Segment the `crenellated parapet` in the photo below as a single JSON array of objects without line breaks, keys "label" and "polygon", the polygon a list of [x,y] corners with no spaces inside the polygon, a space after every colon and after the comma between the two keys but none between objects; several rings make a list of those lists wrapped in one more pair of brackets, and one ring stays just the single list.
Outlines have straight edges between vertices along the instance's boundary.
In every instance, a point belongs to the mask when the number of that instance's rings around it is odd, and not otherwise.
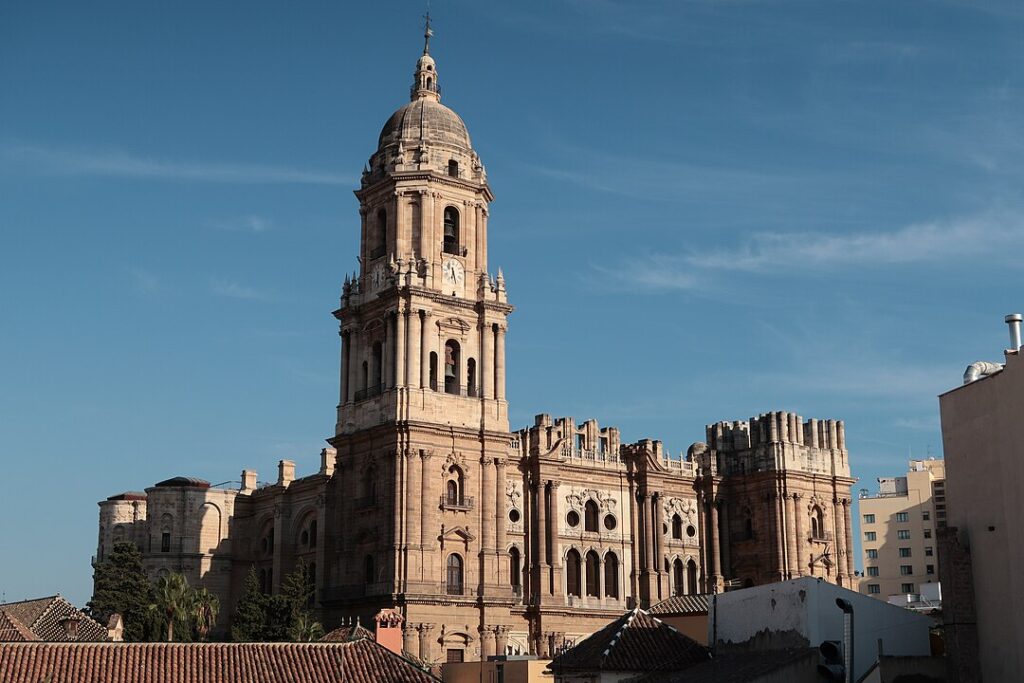
[{"label": "crenellated parapet", "polygon": [[806,421],[798,414],[782,411],[761,414],[748,420],[724,421],[706,426],[707,445],[715,453],[719,467],[728,473],[741,473],[777,470],[797,470],[848,477],[850,472],[845,440],[845,424],[840,420],[810,418]]}]

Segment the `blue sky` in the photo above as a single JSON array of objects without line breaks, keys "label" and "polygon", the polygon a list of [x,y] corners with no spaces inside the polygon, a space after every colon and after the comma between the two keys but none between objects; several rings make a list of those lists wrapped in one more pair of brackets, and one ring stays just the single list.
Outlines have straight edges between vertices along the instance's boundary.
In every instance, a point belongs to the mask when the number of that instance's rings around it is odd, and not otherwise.
[{"label": "blue sky", "polygon": [[[704,424],[778,409],[845,421],[857,487],[903,471],[908,455],[941,454],[936,395],[957,385],[968,362],[999,359],[1008,339],[1001,316],[1024,308],[1020,282],[1024,199],[1024,5],[1018,2],[758,0],[486,2],[434,0],[436,56],[445,102],[464,117],[498,198],[491,207],[491,268],[503,267],[514,312],[508,340],[510,414],[517,428],[541,411],[620,426],[625,439],[660,438],[675,452],[702,438]],[[4,483],[0,544],[18,550],[19,562],[0,562],[0,592],[9,600],[60,592],[82,604],[89,597],[99,499],[179,474],[225,482],[250,466],[270,480],[279,458],[292,458],[308,474],[333,426],[337,392],[337,334],[332,312],[345,274],[355,268],[358,213],[351,191],[388,115],[405,101],[421,42],[422,3],[9,3],[0,6],[0,446]]]}]

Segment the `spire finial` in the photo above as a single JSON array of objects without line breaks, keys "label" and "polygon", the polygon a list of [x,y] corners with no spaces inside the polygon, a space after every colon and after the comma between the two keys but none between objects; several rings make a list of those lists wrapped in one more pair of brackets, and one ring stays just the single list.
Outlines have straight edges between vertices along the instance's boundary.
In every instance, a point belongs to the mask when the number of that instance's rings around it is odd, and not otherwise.
[{"label": "spire finial", "polygon": [[425,31],[424,35],[425,41],[423,54],[429,54],[429,40],[433,35],[433,31],[431,27],[431,20],[429,8],[429,0],[427,6],[427,11],[424,16],[425,22]]}]

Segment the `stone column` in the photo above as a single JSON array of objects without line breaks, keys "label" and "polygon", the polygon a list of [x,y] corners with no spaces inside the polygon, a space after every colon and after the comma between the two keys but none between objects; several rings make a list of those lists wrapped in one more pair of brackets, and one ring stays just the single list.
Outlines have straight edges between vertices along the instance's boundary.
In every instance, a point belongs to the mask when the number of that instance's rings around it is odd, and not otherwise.
[{"label": "stone column", "polygon": [[390,313],[385,314],[385,337],[383,345],[383,356],[382,360],[383,368],[383,382],[386,388],[390,388],[394,386],[394,372],[393,363],[395,342],[394,325],[394,321]]},{"label": "stone column", "polygon": [[712,537],[712,554],[713,572],[712,576],[714,583],[716,593],[722,581],[722,573],[720,565],[721,549],[719,530],[719,519],[718,506],[719,502],[717,498],[710,501],[710,522]]},{"label": "stone column", "polygon": [[[419,513],[420,517],[420,533],[419,542],[421,550],[420,555],[420,562],[421,580],[428,580],[427,572],[432,568],[424,567],[425,550],[434,546],[432,536],[436,530],[431,523],[430,513],[437,510],[437,504],[431,504],[432,496],[432,488],[431,484],[434,474],[431,470],[430,463],[433,453],[427,449],[420,452],[421,460],[419,475],[421,486]],[[430,577],[431,580],[438,577]]]},{"label": "stone column", "polygon": [[842,551],[845,547],[845,516],[838,498],[833,498],[832,510],[831,511],[834,531],[833,532],[833,546],[835,549],[835,561],[838,585],[849,588],[846,582],[846,572],[845,559],[842,555]]},{"label": "stone column", "polygon": [[495,398],[499,400],[505,400],[505,335],[506,327],[499,325],[497,331],[495,347]]},{"label": "stone column", "polygon": [[403,650],[408,653],[416,653],[419,644],[418,639],[418,633],[416,625],[407,622],[404,626],[403,633]]},{"label": "stone column", "polygon": [[409,315],[408,346],[408,386],[412,389],[421,387],[420,378],[420,359],[422,334],[421,313],[418,309],[411,309]]},{"label": "stone column", "polygon": [[486,321],[480,324],[481,346],[481,350],[479,371],[480,394],[482,398],[493,398],[493,378],[494,374],[493,353],[493,341],[494,335],[492,325]]},{"label": "stone column", "polygon": [[[638,581],[640,568],[640,550],[642,543],[641,529],[639,524],[636,491],[633,480],[630,480],[629,493],[630,539],[630,553],[631,563],[629,577],[629,590],[628,595],[633,597],[639,603]],[[625,564],[622,569],[625,571]]]},{"label": "stone column", "polygon": [[551,594],[558,594],[562,593],[561,571],[561,557],[559,539],[559,521],[558,490],[560,485],[559,481],[552,480],[550,484],[549,507],[548,521],[549,525],[549,548],[551,571]]},{"label": "stone column", "polygon": [[419,634],[420,648],[419,657],[427,662],[433,662],[437,659],[434,654],[433,632],[435,628],[435,624],[430,624],[424,623],[419,625]]},{"label": "stone column", "polygon": [[430,353],[433,347],[432,342],[434,338],[430,324],[430,320],[432,315],[431,311],[423,310],[421,346],[421,356],[420,371],[421,373],[420,386],[425,389],[430,388]]},{"label": "stone column", "polygon": [[[408,547],[415,551],[420,549],[420,524],[421,524],[419,499],[422,488],[422,462],[418,451],[410,447],[406,452],[406,513],[407,535],[406,542]],[[418,553],[408,553],[414,558],[410,560],[409,578],[419,578],[420,572],[418,565]]]},{"label": "stone column", "polygon": [[405,360],[407,340],[406,329],[406,315],[404,306],[399,305],[396,314],[395,355],[395,386],[406,386],[406,365]]},{"label": "stone column", "polygon": [[720,500],[720,538],[721,552],[720,563],[721,573],[727,581],[732,575],[731,560],[731,555],[728,508],[728,502],[724,500]]},{"label": "stone column", "polygon": [[[496,566],[495,571],[496,585],[510,587],[511,582],[502,578],[503,572],[509,571],[505,551],[507,539],[507,518],[504,508],[506,481],[505,461],[501,459],[495,459],[496,481],[495,485],[494,508],[487,513],[494,516],[496,530],[494,548]],[[520,554],[520,572],[524,558]],[[503,654],[505,649],[500,649],[497,654]],[[520,586],[523,581],[520,575]]]},{"label": "stone column", "polygon": [[340,380],[341,384],[340,391],[340,403],[345,405],[349,400],[349,390],[348,386],[349,378],[349,365],[348,356],[350,347],[348,338],[349,334],[343,331],[339,335],[341,340],[340,357]]},{"label": "stone column", "polygon": [[776,490],[770,494],[773,513],[776,519],[775,528],[775,550],[776,570],[777,580],[784,580],[785,576],[784,547],[785,543],[784,528],[784,523],[782,511],[783,507],[780,493]]},{"label": "stone column", "polygon": [[432,216],[433,212],[433,200],[429,200],[429,209],[427,198],[430,193],[426,190],[420,190],[420,223],[419,227],[420,237],[420,242],[419,249],[420,257],[425,259],[429,262],[433,255],[433,251],[430,247],[430,228],[428,224],[428,216]]},{"label": "stone column", "polygon": [[493,627],[489,626],[478,626],[480,646],[480,661],[486,661],[490,657],[495,655],[495,633]]},{"label": "stone column", "polygon": [[797,576],[802,576],[806,574],[807,560],[805,553],[805,544],[801,520],[803,519],[803,514],[801,501],[803,495],[797,492],[793,494],[794,506],[795,545]]},{"label": "stone column", "polygon": [[495,626],[496,654],[501,655],[506,654],[507,650],[509,627],[504,625]]},{"label": "stone column", "polygon": [[542,480],[536,486],[536,511],[537,523],[538,555],[536,563],[537,568],[538,595],[548,594],[549,586],[544,585],[547,579],[548,555],[547,530],[547,483]]},{"label": "stone column", "polygon": [[786,501],[787,545],[788,553],[788,575],[791,579],[799,577],[799,553],[797,536],[798,532],[796,520],[796,511],[797,509],[795,495],[787,495],[785,499]]},{"label": "stone column", "polygon": [[652,497],[652,515],[654,530],[654,558],[655,564],[654,568],[656,577],[657,595],[651,595],[652,603],[656,596],[659,599],[664,596],[663,584],[664,576],[664,532],[663,509],[661,503],[661,494],[655,493]]},{"label": "stone column", "polygon": [[842,503],[844,516],[845,528],[845,541],[844,545],[846,556],[847,575],[851,578],[851,588],[854,575],[854,562],[852,548],[852,532],[851,509],[851,501],[845,498]]},{"label": "stone column", "polygon": [[494,485],[493,458],[485,455],[480,459],[481,481],[481,489],[479,514],[480,518],[480,552],[482,573],[480,579],[480,585],[496,585],[494,560],[494,527],[495,521],[494,514]]},{"label": "stone column", "polygon": [[349,392],[347,402],[354,402],[356,393],[359,387],[359,369],[358,365],[359,359],[358,349],[359,347],[360,335],[357,329],[353,328],[349,333],[347,373],[347,382]]}]

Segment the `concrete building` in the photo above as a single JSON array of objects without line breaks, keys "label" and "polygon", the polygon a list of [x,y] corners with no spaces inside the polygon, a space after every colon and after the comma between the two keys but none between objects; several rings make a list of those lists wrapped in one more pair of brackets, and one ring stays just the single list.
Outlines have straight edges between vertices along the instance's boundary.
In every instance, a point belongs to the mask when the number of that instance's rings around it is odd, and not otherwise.
[{"label": "concrete building", "polygon": [[1005,365],[981,361],[968,365],[963,384],[940,396],[940,412],[947,473],[947,529],[940,531],[940,551],[947,650],[953,667],[951,680],[1024,681],[1024,594],[1018,582],[1024,571],[1024,508],[1020,504],[1020,493],[1024,488],[1024,358],[1021,354],[1020,315],[1006,316],[1010,327],[1010,348],[1004,352]]},{"label": "concrete building", "polygon": [[529,656],[501,655],[482,661],[444,664],[442,670],[442,680],[447,683],[553,683],[554,676],[547,668],[550,660]]},{"label": "concrete building", "polygon": [[357,190],[361,239],[357,272],[345,276],[337,319],[341,341],[339,394],[334,430],[315,474],[297,478],[294,461],[281,461],[276,483],[260,486],[253,471],[243,471],[241,487],[228,489],[177,476],[139,493],[120,494],[101,503],[98,562],[118,539],[138,543],[152,576],[175,570],[218,594],[227,620],[251,565],[257,568],[264,590],[275,593],[300,558],[313,568],[318,614],[328,628],[355,616],[367,620],[383,608],[397,608],[404,619],[404,651],[428,661],[466,661],[498,655],[549,655],[597,630],[635,605],[646,607],[672,596],[707,593],[810,575],[843,585],[854,583],[849,462],[843,421],[808,419],[782,411],[707,426],[705,439],[673,458],[656,439],[623,444],[617,428],[540,414],[531,426],[512,432],[508,420],[505,353],[511,307],[502,270],[492,270],[488,245],[491,186],[462,118],[441,103],[438,68],[428,41],[415,65],[409,101],[387,118]]},{"label": "concrete building", "polygon": [[885,600],[892,596],[903,596],[904,601],[920,602],[923,585],[939,582],[936,527],[945,522],[945,472],[943,459],[910,460],[906,476],[878,479],[879,490],[873,495],[862,489],[859,496],[863,553],[865,574],[860,583],[860,592]]}]

